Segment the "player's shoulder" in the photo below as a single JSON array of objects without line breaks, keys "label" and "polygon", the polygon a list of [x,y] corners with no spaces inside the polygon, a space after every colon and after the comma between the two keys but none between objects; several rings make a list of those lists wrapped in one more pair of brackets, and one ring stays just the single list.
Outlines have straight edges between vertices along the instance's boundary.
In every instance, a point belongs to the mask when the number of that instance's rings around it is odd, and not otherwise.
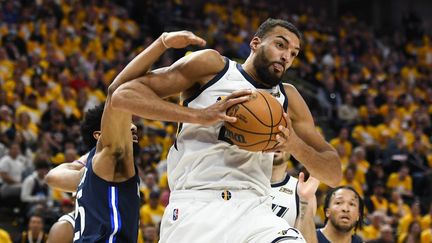
[{"label": "player's shoulder", "polygon": [[273,188],[286,187],[292,185],[297,185],[298,179],[292,176],[288,175],[286,175],[286,177],[280,182],[276,183],[272,183],[271,186]]},{"label": "player's shoulder", "polygon": [[288,95],[289,97],[293,95],[300,95],[297,89],[294,85],[287,83],[283,83],[283,86],[285,91]]},{"label": "player's shoulder", "polygon": [[202,50],[196,51],[186,56],[188,58],[188,62],[193,65],[197,65],[197,67],[202,68],[208,69],[209,71],[218,72],[224,68],[226,64],[226,61],[224,57],[217,51],[213,49],[206,49]]}]

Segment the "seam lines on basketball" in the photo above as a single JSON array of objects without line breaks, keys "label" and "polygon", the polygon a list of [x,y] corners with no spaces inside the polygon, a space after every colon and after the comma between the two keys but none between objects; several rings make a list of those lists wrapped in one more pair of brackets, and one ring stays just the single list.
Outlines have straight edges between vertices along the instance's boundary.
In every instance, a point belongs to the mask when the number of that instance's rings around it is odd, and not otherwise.
[{"label": "seam lines on basketball", "polygon": [[244,104],[240,103],[239,105],[243,106],[252,116],[256,118],[256,120],[262,124],[263,126],[268,127],[273,127],[266,124],[258,117],[246,106]]},{"label": "seam lines on basketball", "polygon": [[[239,144],[236,145],[241,148],[246,148],[250,147],[255,146],[261,143],[268,143],[268,141],[266,138],[265,140],[261,140],[255,143],[247,145]],[[277,142],[276,140],[270,140],[270,142],[272,141]]]},{"label": "seam lines on basketball", "polygon": [[[269,143],[269,141],[267,140],[261,140],[258,142],[253,144],[245,145],[237,145],[237,146],[246,148],[249,147],[255,146],[262,143]],[[273,141],[277,142],[277,140],[270,140],[270,142]]]},{"label": "seam lines on basketball", "polygon": [[259,92],[258,92],[263,98],[265,101],[270,114],[271,127],[269,137],[267,141],[267,146],[266,144],[265,149],[270,149],[266,147],[270,146],[269,145],[273,134],[273,128],[274,124],[273,123],[273,116],[271,106],[270,106],[268,101],[264,95]]},{"label": "seam lines on basketball", "polygon": [[239,128],[231,124],[228,125],[231,126],[231,127],[243,132],[244,132],[256,135],[268,135],[268,133],[264,133],[256,132],[251,131]]}]

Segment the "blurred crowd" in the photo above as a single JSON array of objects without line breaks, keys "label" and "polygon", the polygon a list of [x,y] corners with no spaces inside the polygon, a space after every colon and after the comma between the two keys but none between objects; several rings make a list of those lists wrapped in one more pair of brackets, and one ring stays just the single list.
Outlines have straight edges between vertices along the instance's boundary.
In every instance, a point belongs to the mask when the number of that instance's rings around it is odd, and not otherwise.
[{"label": "blurred crowd", "polygon": [[[343,162],[344,176],[342,184],[353,186],[366,200],[366,226],[357,232],[367,242],[388,234],[398,243],[410,238],[432,242],[432,149],[431,145],[432,83],[432,51],[431,36],[424,33],[417,22],[414,26],[409,17],[403,19],[402,29],[389,33],[381,34],[348,13],[333,22],[322,12],[307,8],[295,13],[265,1],[211,1],[194,5],[188,1],[142,1],[139,15],[132,1],[119,2],[103,0],[83,1],[71,0],[2,1],[0,12],[0,209],[6,207],[14,212],[14,225],[23,234],[11,234],[12,238],[23,237],[31,231],[46,232],[59,216],[73,210],[73,199],[70,194],[50,189],[43,180],[49,169],[61,163],[74,161],[86,152],[82,146],[79,125],[85,111],[105,100],[107,86],[129,61],[164,31],[186,28],[207,39],[208,46],[231,58],[242,62],[249,54],[249,42],[260,23],[268,17],[289,19],[304,33],[301,54],[289,72],[285,81],[290,82],[291,78],[310,84],[305,86],[313,95],[305,97],[323,134],[337,150]],[[138,126],[139,144],[134,151],[141,181],[142,205],[140,212],[140,242],[155,242],[158,234],[158,226],[169,197],[165,157],[175,138],[176,124],[146,120],[135,117],[133,122]],[[184,54],[183,51],[168,51],[154,67],[169,65]],[[315,220],[318,225],[323,223],[322,201]],[[293,159],[290,163],[293,169],[300,169],[298,162]],[[318,194],[323,196],[328,188],[322,185]],[[8,232],[0,230],[0,241]]]}]

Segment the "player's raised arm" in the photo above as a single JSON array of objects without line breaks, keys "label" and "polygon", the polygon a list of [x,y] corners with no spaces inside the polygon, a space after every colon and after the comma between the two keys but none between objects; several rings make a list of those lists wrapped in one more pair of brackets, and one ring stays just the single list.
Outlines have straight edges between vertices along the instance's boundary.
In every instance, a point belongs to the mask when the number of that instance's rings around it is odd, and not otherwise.
[{"label": "player's raised arm", "polygon": [[299,197],[299,214],[296,220],[295,227],[300,230],[305,239],[309,243],[314,243],[318,242],[316,234],[316,230],[314,221],[314,217],[316,212],[317,206],[317,200],[315,194],[318,188],[320,182],[316,179],[310,176],[306,182],[304,172],[300,172],[299,179],[297,187],[297,193]]},{"label": "player's raised arm", "polygon": [[[200,109],[192,109],[165,101],[163,98],[180,93],[185,97],[189,97],[191,93],[196,92],[210,80],[223,70],[226,64],[224,58],[216,50],[204,50],[195,52],[180,59],[171,66],[155,70],[145,75],[130,82],[125,83],[116,90],[114,96],[113,104],[115,108],[133,113],[139,116],[150,119],[170,121],[209,124],[224,120],[233,121],[232,118],[227,116],[225,112],[227,108],[237,103],[243,102],[249,98],[246,96],[252,93],[248,90],[244,90],[235,92],[224,100],[206,108]],[[165,40],[167,46],[179,48],[185,45],[184,40],[192,37],[176,36],[171,36]],[[176,43],[177,40],[181,41],[181,44]]]},{"label": "player's raised arm", "polygon": [[288,152],[304,165],[311,175],[326,184],[333,187],[338,185],[342,178],[341,161],[335,150],[316,130],[312,116],[304,100],[296,89],[291,85],[285,85],[285,89],[289,98],[288,119],[288,128],[282,128],[282,134],[277,136],[280,143],[276,150],[280,149]]}]

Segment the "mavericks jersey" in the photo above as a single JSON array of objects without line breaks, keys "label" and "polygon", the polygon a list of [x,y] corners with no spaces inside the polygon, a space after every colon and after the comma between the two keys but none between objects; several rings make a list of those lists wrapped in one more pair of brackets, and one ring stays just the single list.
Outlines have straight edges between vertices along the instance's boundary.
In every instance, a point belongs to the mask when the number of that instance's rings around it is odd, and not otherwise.
[{"label": "mavericks jersey", "polygon": [[[210,126],[206,126],[198,124],[180,123],[176,141],[170,149],[167,161],[169,186],[171,190],[201,190],[205,189],[214,190],[254,190],[259,195],[268,195],[270,190],[270,180],[272,169],[273,153],[251,152],[240,149],[236,146],[231,144],[225,136],[225,130],[222,122]],[[258,83],[244,71],[241,65],[226,58],[226,63],[224,69],[192,96],[183,101],[183,105],[191,108],[202,109],[215,103],[229,95],[233,92],[242,89],[259,89],[271,93],[287,110],[288,100],[282,83],[269,89]]]},{"label": "mavericks jersey", "polygon": [[95,153],[95,147],[89,154],[83,176],[77,189],[75,215],[74,242],[136,242],[137,240],[139,217],[139,206],[140,202],[138,185],[139,181],[137,173],[131,178],[126,181],[118,183],[106,181],[96,175],[92,168],[92,160]]},{"label": "mavericks jersey", "polygon": [[298,215],[299,198],[297,193],[297,189],[298,179],[291,176],[287,174],[285,178],[282,182],[271,185],[272,189],[270,194],[272,199],[272,209],[275,214],[279,217],[283,218],[288,222],[290,226],[295,227],[295,221]]}]

